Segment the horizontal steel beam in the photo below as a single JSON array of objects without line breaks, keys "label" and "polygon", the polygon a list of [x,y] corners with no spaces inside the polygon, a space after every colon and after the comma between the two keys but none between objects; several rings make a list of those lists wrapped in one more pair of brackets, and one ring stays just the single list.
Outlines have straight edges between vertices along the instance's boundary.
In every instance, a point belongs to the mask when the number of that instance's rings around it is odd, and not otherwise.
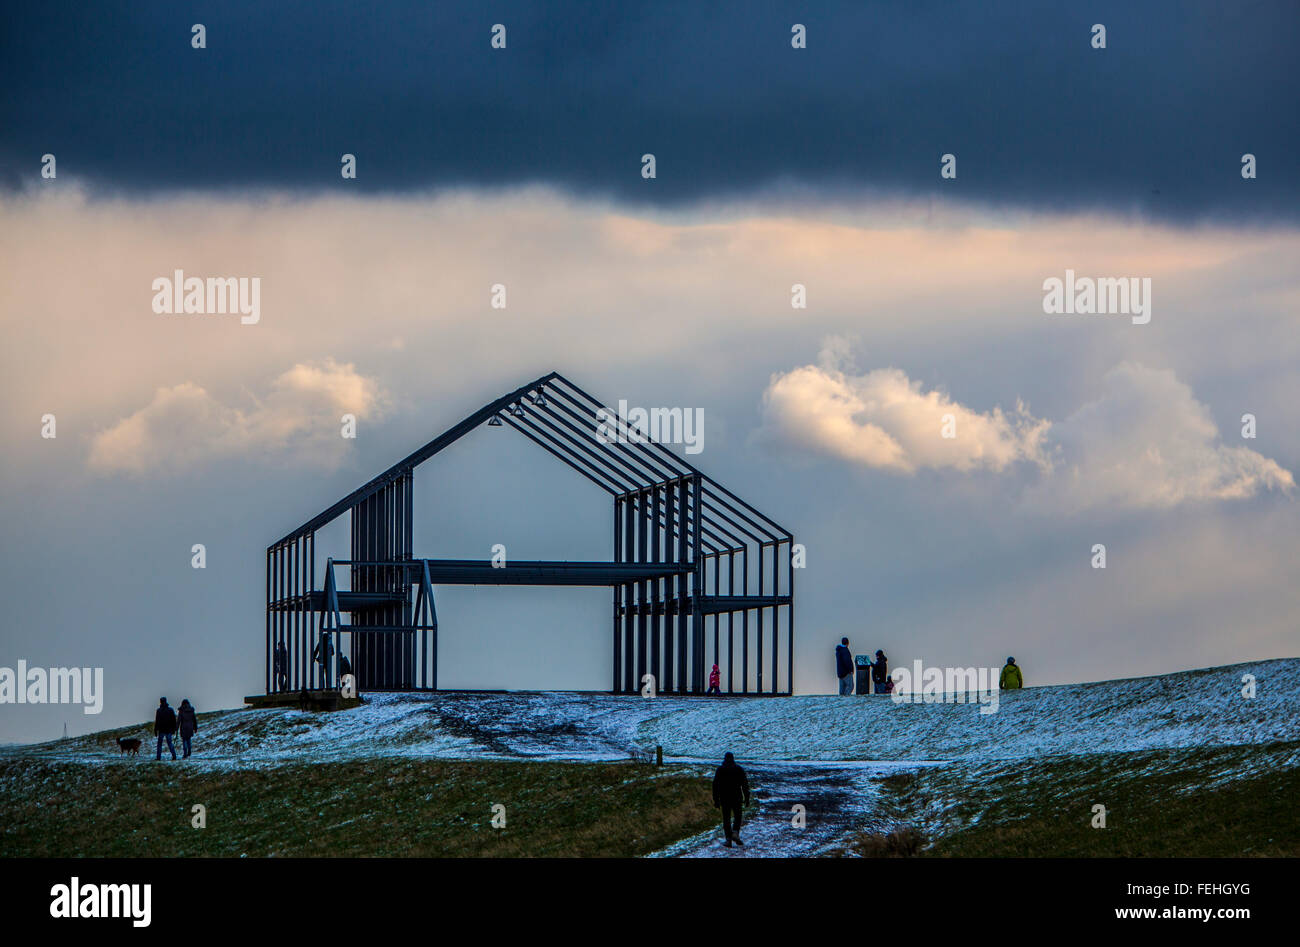
[{"label": "horizontal steel beam", "polygon": [[[419,576],[427,562],[431,584],[439,585],[467,584],[472,585],[610,586],[692,573],[695,567],[693,563],[663,562],[537,561],[517,560],[500,567],[493,566],[491,560],[459,560],[423,559],[391,561],[356,561],[335,559],[334,565],[368,569],[401,570],[410,575]],[[359,594],[399,594],[395,593],[351,593],[339,591],[340,609],[346,610],[343,606],[344,596]]]},{"label": "horizontal steel beam", "polygon": [[[698,597],[701,613],[705,615],[745,611],[751,609],[791,605],[791,596],[715,596],[707,595]],[[620,616],[630,615],[675,615],[683,612],[692,613],[697,600],[695,596],[687,595],[683,609],[680,599],[672,598],[662,601],[635,602],[618,606],[616,614]]]}]

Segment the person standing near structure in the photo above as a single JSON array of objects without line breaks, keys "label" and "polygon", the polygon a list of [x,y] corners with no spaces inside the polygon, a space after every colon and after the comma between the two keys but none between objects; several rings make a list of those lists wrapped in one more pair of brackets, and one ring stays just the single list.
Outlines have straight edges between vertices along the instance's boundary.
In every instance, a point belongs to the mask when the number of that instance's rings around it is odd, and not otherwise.
[{"label": "person standing near structure", "polygon": [[287,651],[282,638],[276,644],[273,655],[273,669],[277,690],[282,691],[287,689],[288,683],[287,671],[288,661]]},{"label": "person standing near structure", "polygon": [[892,691],[892,682],[889,678],[887,658],[882,649],[878,649],[875,653],[876,661],[872,663],[872,671],[873,689],[876,694],[886,694]]},{"label": "person standing near structure", "polygon": [[732,752],[726,752],[721,766],[716,770],[712,788],[714,805],[722,810],[722,817],[726,846],[730,848],[733,842],[743,847],[744,844],[739,835],[742,822],[742,808],[750,802],[750,791],[745,770],[736,763]]},{"label": "person standing near structure", "polygon": [[312,658],[321,665],[321,682],[323,688],[329,688],[331,681],[330,666],[334,651],[334,648],[327,631],[322,631],[320,639],[313,651]]},{"label": "person standing near structure", "polygon": [[836,664],[836,675],[839,681],[839,696],[853,695],[854,685],[853,679],[854,669],[853,659],[849,647],[849,641],[848,637],[843,637],[835,652]]},{"label": "person standing near structure", "polygon": [[714,663],[709,677],[707,694],[721,694],[720,687],[720,672],[719,665]]}]

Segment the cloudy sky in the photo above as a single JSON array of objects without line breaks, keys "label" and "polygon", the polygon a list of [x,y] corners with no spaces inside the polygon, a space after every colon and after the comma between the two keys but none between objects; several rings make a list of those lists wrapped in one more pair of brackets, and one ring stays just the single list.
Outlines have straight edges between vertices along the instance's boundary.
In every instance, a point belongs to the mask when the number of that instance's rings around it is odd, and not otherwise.
[{"label": "cloudy sky", "polygon": [[[0,705],[0,740],[35,740],[143,719],[161,694],[217,709],[262,689],[264,547],[470,412],[521,383],[555,369],[606,401],[703,409],[705,450],[690,460],[791,530],[809,553],[798,583],[797,689],[832,691],[833,642],[939,665],[997,665],[1015,653],[1030,683],[1077,682],[1298,654],[1300,428],[1300,152],[1297,9],[1282,3],[1095,4],[1052,12],[1024,3],[651,5],[391,4],[378,11],[331,4],[133,4],[5,9],[0,52],[0,314],[3,324],[0,496],[0,665],[103,666],[108,692],[99,718],[69,708]],[[516,558],[608,558],[611,510],[604,494],[509,430],[481,429],[417,471],[416,549],[429,556],[484,558],[498,541]],[[440,590],[445,686],[607,688],[609,593],[598,590]],[[156,314],[152,282],[179,269],[190,275],[260,278],[260,317]],[[1150,316],[1044,313],[1044,280],[1078,277],[1151,279]],[[338,437],[342,413],[357,415],[357,439]],[[192,544],[207,546],[207,569],[190,568]],[[507,309],[490,307],[492,285],[507,286]],[[492,24],[506,25],[506,49],[490,48]],[[941,155],[955,154],[957,177],[940,178]],[[340,176],[342,154],[356,155],[357,178]],[[806,25],[807,49],[791,48],[794,23]],[[191,47],[192,24],[206,25],[206,49]],[[1107,26],[1105,49],[1092,48],[1093,23]],[[1242,155],[1254,154],[1258,177],[1242,178]],[[1106,545],[1107,569],[1091,568],[1096,543]],[[791,307],[793,285],[806,287],[807,308]],[[57,438],[41,437],[45,414],[57,417]]]}]

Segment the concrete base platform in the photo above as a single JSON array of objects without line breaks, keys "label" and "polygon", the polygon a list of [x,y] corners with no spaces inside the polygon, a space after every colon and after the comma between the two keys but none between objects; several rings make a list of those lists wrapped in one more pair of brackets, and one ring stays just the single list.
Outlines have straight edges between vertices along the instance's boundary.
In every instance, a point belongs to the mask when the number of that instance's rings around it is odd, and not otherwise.
[{"label": "concrete base platform", "polygon": [[331,711],[354,708],[362,703],[360,696],[344,697],[338,688],[275,692],[270,694],[245,696],[244,703],[255,709],[262,709],[274,707],[287,707],[315,711]]}]

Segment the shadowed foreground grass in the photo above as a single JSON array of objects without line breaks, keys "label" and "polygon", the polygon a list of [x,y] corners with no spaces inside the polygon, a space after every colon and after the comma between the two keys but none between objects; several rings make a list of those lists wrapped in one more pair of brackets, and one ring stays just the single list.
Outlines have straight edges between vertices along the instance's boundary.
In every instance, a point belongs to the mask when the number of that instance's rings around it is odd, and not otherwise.
[{"label": "shadowed foreground grass", "polygon": [[[708,780],[690,769],[623,763],[593,764],[527,762],[427,761],[377,759],[238,770],[187,770],[184,766],[146,761],[93,765],[26,758],[0,759],[0,857],[63,856],[150,856],[625,857],[643,855],[715,825]],[[207,828],[191,827],[193,805],[206,806]],[[491,825],[494,804],[506,806],[506,827],[499,829]]]},{"label": "shadowed foreground grass", "polygon": [[[845,851],[867,856],[1042,857],[1300,857],[1300,743],[1281,743],[1268,746],[1135,752],[1047,758],[1023,762],[947,767],[885,779],[883,804],[897,828],[892,833],[864,833],[846,842]],[[1106,806],[1106,827],[1093,828],[1094,805]]]}]

